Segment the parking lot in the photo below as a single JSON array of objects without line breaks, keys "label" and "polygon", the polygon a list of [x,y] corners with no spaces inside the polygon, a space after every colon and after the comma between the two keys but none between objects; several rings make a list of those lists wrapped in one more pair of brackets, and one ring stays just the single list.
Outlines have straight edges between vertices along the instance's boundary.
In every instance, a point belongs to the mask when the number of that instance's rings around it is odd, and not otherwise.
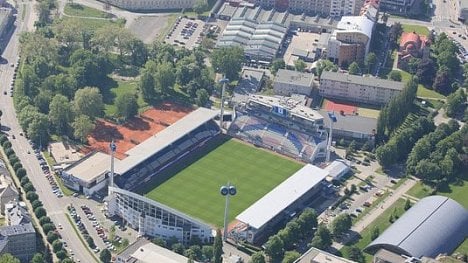
[{"label": "parking lot", "polygon": [[177,46],[184,47],[188,49],[192,49],[200,45],[202,40],[201,34],[205,27],[205,23],[200,20],[193,20],[183,17],[179,17],[174,24],[173,28],[169,32],[165,39],[165,43]]}]

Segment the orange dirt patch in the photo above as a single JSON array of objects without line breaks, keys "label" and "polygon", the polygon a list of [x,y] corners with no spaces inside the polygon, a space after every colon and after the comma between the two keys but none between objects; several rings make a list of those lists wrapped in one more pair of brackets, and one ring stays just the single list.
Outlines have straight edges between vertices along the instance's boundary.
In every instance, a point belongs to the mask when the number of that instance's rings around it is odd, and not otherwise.
[{"label": "orange dirt patch", "polygon": [[97,120],[95,124],[96,126],[95,130],[88,136],[88,144],[91,146],[81,150],[84,153],[95,150],[104,152],[110,154],[109,145],[113,139],[117,147],[115,156],[119,159],[124,159],[126,156],[125,152],[174,123],[189,113],[193,109],[167,102],[143,112],[139,117],[134,117],[121,126],[102,119]]},{"label": "orange dirt patch", "polygon": [[327,99],[324,103],[323,108],[328,111],[333,111],[339,113],[342,111],[343,111],[343,113],[348,115],[351,114],[353,115],[357,113],[357,109],[358,109],[356,105],[349,103],[345,103],[332,101]]}]

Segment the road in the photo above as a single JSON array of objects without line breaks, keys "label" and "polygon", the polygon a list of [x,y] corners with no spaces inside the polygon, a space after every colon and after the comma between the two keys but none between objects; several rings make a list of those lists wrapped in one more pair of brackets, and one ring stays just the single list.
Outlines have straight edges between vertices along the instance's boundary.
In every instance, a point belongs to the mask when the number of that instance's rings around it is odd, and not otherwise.
[{"label": "road", "polygon": [[[12,97],[4,95],[2,91],[0,99],[0,108],[3,112],[2,121],[2,125],[7,134],[16,136],[16,140],[10,137],[13,148],[18,156],[27,172],[28,176],[35,187],[39,196],[45,207],[49,216],[56,225],[62,224],[64,229],[59,232],[75,254],[75,259],[78,259],[82,262],[96,262],[88,250],[81,242],[69,223],[64,212],[65,205],[71,201],[64,198],[59,200],[52,192],[49,183],[43,173],[35,156],[27,153],[33,151],[27,140],[18,134],[22,131],[16,118]],[[18,57],[19,47],[19,43],[18,39],[20,32],[33,30],[34,20],[35,22],[34,6],[35,2],[19,2],[17,27],[6,45],[2,56],[9,62],[5,64],[0,64],[0,80],[5,84],[3,89],[6,90],[13,77],[14,68],[10,67],[10,63],[14,63]],[[22,9],[24,9],[24,20],[23,18]]]}]

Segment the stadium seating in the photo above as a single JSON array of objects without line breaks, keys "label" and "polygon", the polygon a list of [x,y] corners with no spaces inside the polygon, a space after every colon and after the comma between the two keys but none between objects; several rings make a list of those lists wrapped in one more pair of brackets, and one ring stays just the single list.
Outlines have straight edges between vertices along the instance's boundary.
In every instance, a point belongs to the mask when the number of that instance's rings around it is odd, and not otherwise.
[{"label": "stadium seating", "polygon": [[211,138],[220,132],[219,127],[213,121],[209,121],[173,143],[138,165],[130,171],[120,176],[116,177],[115,181],[118,186],[126,190],[132,190],[136,189],[156,175],[163,169],[172,163],[185,153],[199,146],[203,142]]}]

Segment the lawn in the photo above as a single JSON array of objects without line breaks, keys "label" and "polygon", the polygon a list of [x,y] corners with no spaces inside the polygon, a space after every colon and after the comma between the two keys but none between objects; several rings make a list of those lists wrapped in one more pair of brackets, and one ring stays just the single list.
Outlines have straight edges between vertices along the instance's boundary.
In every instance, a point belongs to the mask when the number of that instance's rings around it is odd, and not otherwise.
[{"label": "lawn", "polygon": [[74,24],[75,23],[81,24],[83,27],[91,30],[95,30],[102,27],[113,24],[115,24],[115,22],[110,21],[112,20],[101,19],[85,18],[67,17],[63,17],[64,20],[72,20]]},{"label": "lawn", "polygon": [[405,32],[414,32],[420,35],[427,36],[429,33],[429,29],[425,26],[416,25],[402,24],[403,30]]},{"label": "lawn", "polygon": [[237,195],[231,198],[229,220],[230,222],[239,214],[302,167],[303,164],[296,162],[266,151],[240,142],[234,139],[225,139],[219,138],[214,140],[199,154],[199,158],[194,158],[193,162],[187,160],[186,167],[178,167],[178,172],[165,182],[148,192],[145,196],[219,227],[222,227],[225,199],[219,192],[220,186],[230,183],[237,187]]},{"label": "lawn", "polygon": [[380,113],[380,110],[373,109],[369,108],[358,107],[358,114],[365,117],[377,119]]},{"label": "lawn", "polygon": [[466,239],[465,240],[461,245],[460,243],[460,246],[454,251],[456,252],[464,254],[468,254],[468,238]]},{"label": "lawn", "polygon": [[166,22],[166,24],[159,34],[159,35],[156,40],[163,41],[171,29],[173,27],[176,20],[178,16],[177,14],[173,14],[169,16]]},{"label": "lawn", "polygon": [[[431,90],[425,87],[421,84],[418,85],[417,96],[420,97],[430,98],[437,99],[445,99],[445,96],[433,90]],[[402,82],[406,83],[407,82],[410,80],[411,76],[411,74],[405,71],[401,70],[400,71],[400,72],[402,76]]]},{"label": "lawn", "polygon": [[[369,244],[371,243],[371,234],[374,227],[378,226],[381,234],[393,223],[389,223],[389,216],[395,212],[394,216],[395,215],[400,216],[405,212],[404,208],[405,200],[403,199],[398,199],[394,204],[387,209],[360,233],[361,238],[356,242],[352,244],[347,245],[353,245],[357,247],[362,250]],[[372,262],[372,256],[366,253],[364,253],[367,262]],[[340,251],[344,251],[343,249]]]},{"label": "lawn", "polygon": [[138,98],[137,101],[140,111],[143,111],[148,105],[139,94],[137,90],[138,82],[134,80],[116,80],[117,86],[112,88],[109,90],[110,94],[106,95],[105,104],[105,115],[109,117],[115,117],[117,108],[114,103],[116,98],[120,95],[125,93],[138,94]]},{"label": "lawn", "polygon": [[410,189],[406,194],[420,199],[429,195],[432,191],[432,190],[429,186],[425,185],[420,181]]},{"label": "lawn", "polygon": [[64,12],[66,15],[73,16],[85,17],[104,18],[109,18],[112,14],[105,12],[86,6],[74,3],[74,4],[67,3],[64,8]]}]

